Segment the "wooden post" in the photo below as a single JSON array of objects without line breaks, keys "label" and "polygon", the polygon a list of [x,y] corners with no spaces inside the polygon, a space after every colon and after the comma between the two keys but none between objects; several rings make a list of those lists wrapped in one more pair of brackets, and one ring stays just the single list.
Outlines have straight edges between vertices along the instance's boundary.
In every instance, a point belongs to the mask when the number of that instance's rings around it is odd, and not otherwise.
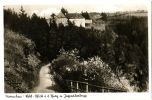
[{"label": "wooden post", "polygon": [[79,86],[78,82],[76,82],[76,87],[78,93],[79,90]]},{"label": "wooden post", "polygon": [[86,92],[88,92],[88,83],[86,83]]},{"label": "wooden post", "polygon": [[72,81],[70,82],[71,86],[71,92],[73,92],[73,85]]}]

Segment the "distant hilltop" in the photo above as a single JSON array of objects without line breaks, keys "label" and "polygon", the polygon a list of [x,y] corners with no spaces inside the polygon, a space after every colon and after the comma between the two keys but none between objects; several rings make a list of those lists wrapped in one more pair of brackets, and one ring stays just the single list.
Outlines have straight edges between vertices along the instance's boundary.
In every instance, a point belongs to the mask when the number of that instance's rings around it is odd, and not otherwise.
[{"label": "distant hilltop", "polygon": [[53,12],[51,16],[50,14],[50,18],[46,18],[47,22],[47,23],[54,22],[52,21],[56,22],[57,26],[59,27],[60,25],[67,26],[69,22],[70,22],[76,26],[79,27],[81,26],[85,28],[91,28],[89,29],[93,28],[95,29],[104,31],[106,26],[106,23],[114,19],[123,19],[127,17],[128,16],[143,17],[147,17],[148,15],[147,11],[143,10],[131,11],[115,12],[111,13],[104,12],[98,13],[100,12],[89,12],[85,11],[87,12],[75,13],[69,13],[67,9],[63,8],[62,8],[60,12],[61,13],[55,14]]},{"label": "distant hilltop", "polygon": [[140,17],[144,17],[148,16],[148,12],[144,10],[139,10],[135,11],[131,11],[119,12],[111,13],[107,13],[107,16],[111,17],[122,16],[133,16]]}]

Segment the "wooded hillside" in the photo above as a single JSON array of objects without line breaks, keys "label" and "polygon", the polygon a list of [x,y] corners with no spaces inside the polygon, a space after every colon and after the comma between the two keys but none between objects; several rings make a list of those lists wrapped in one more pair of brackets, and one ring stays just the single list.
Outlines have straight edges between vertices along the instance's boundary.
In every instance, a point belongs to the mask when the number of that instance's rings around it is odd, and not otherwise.
[{"label": "wooded hillside", "polygon": [[[88,67],[88,74],[92,75],[103,76],[101,77],[96,77],[95,79],[98,85],[103,85],[98,83],[111,84],[112,82],[117,80],[122,83],[121,85],[127,83],[130,87],[132,91],[137,91],[139,92],[148,90],[148,82],[149,84],[148,75],[148,20],[147,16],[143,17],[136,17],[132,16],[126,17],[122,19],[115,19],[108,21],[105,31],[101,31],[94,29],[86,29],[82,27],[78,27],[73,24],[69,22],[65,27],[61,24],[57,27],[56,23],[53,19],[48,25],[46,19],[38,16],[34,13],[30,18],[27,14],[22,7],[19,14],[9,9],[4,9],[4,22],[5,28],[8,28],[14,31],[19,33],[20,35],[24,35],[31,40],[35,42],[35,50],[41,54],[40,59],[43,61],[50,61],[54,66],[54,70],[60,71],[60,75],[66,78],[66,76],[71,76],[73,80],[79,80],[71,74],[77,73],[76,77],[77,76],[84,74],[84,71],[87,65]],[[74,50],[78,50],[77,56],[79,57],[77,59],[69,58],[70,60],[66,59],[66,56],[69,57],[68,53]],[[104,77],[100,72],[102,68],[98,68],[100,66],[93,64],[97,60],[99,64],[103,63],[109,65],[102,67],[106,69]],[[66,73],[62,70],[68,66],[72,67],[69,69],[73,69],[77,72]],[[24,49],[21,46],[21,55],[19,55],[22,59],[24,63],[24,55],[28,57],[26,54],[22,53]],[[84,61],[88,62],[86,66],[82,66],[81,71],[79,68],[81,64],[77,64]],[[107,73],[108,70],[114,75],[113,79],[108,79],[107,75],[112,75]],[[19,39],[16,39],[12,42],[7,42],[7,37],[5,37],[5,49],[8,43],[13,43]],[[37,58],[35,54],[33,59],[34,59],[37,65],[39,61]],[[63,49],[68,55],[64,55],[59,51]],[[88,79],[90,83],[94,83],[89,77]],[[7,55],[8,52],[4,51],[6,52],[6,59],[10,59]],[[106,79],[107,78],[110,83],[107,82],[107,80],[103,81],[102,79]],[[27,46],[29,52],[31,48],[32,48]],[[9,60],[14,62],[15,58]],[[15,54],[11,50],[10,54]],[[14,35],[13,32],[9,32],[10,34]],[[94,59],[92,63],[90,59]],[[31,71],[27,71],[27,75]],[[28,53],[33,56],[33,53]],[[124,81],[121,82],[121,80],[126,80]],[[18,57],[18,55],[13,55]],[[28,62],[28,60],[25,61]]]},{"label": "wooded hillside", "polygon": [[26,92],[30,92],[30,88],[31,90],[33,86],[37,85],[38,81],[38,75],[40,67],[39,65],[41,62],[38,57],[37,53],[35,50],[35,43],[29,39],[22,35],[12,31],[8,29],[5,29],[4,36],[5,39],[4,44],[4,75],[5,87],[5,91],[6,93],[10,93],[15,92],[13,93],[20,92],[18,93]]}]

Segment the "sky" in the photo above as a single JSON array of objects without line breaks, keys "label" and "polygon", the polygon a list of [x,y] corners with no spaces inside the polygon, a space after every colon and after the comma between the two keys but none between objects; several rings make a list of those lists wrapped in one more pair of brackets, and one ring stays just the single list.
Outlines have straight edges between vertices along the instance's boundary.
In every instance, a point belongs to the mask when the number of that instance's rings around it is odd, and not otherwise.
[{"label": "sky", "polygon": [[27,0],[27,2],[5,3],[4,4],[4,8],[9,8],[13,9],[17,12],[19,12],[20,7],[21,9],[21,5],[22,5],[24,9],[28,14],[29,15],[33,15],[31,14],[35,13],[40,16],[47,17],[48,17],[53,13],[57,14],[58,12],[59,14],[60,10],[62,7],[68,10],[68,12],[74,13],[77,12],[79,13],[83,11],[92,12],[108,12],[125,11],[131,11],[142,10],[146,10],[148,9],[148,5],[146,1],[147,0],[77,0],[73,1],[67,0],[49,0],[49,2],[44,0],[43,1],[45,2],[39,2],[31,3],[31,2]]}]

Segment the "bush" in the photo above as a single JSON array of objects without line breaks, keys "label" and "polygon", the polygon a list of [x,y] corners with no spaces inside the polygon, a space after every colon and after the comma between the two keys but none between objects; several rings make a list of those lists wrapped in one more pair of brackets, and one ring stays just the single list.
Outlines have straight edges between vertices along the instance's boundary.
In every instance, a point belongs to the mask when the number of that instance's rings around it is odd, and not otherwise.
[{"label": "bush", "polygon": [[60,50],[60,55],[58,55],[58,57],[52,61],[52,66],[55,71],[56,72],[62,76],[63,78],[68,79],[73,79],[77,77],[73,75],[72,74],[72,73],[78,71],[78,68],[80,64],[79,63],[78,58],[77,60],[78,56],[75,55],[78,54],[78,50],[77,49],[70,51],[66,51],[63,49]]},{"label": "bush", "polygon": [[[39,59],[36,54],[35,47],[35,46],[34,42],[27,38],[22,35],[19,35],[19,34],[12,31],[8,29],[5,29],[4,36],[4,66],[5,72],[4,76],[5,80],[5,92],[30,92],[30,89],[37,84],[39,69],[40,69],[38,65],[39,65],[41,61]],[[10,87],[10,91],[9,89]]]},{"label": "bush", "polygon": [[127,78],[123,76],[120,77],[117,77],[117,76],[112,70],[109,66],[109,65],[104,62],[103,62],[101,58],[97,56],[93,57],[88,59],[90,60],[86,61],[85,60],[85,64],[86,68],[85,66],[86,70],[85,68],[87,74],[88,80],[90,83],[96,85],[106,87],[110,87],[112,88],[124,90],[131,91],[132,87],[130,85],[129,80],[125,79]]},{"label": "bush", "polygon": [[[103,62],[101,58],[97,56],[89,58],[88,59],[87,61],[79,61],[78,59],[79,57],[77,55],[78,51],[76,49],[71,51],[66,51],[63,49],[60,50],[60,55],[58,55],[58,57],[52,61],[52,66],[56,73],[57,73],[63,78],[62,82],[63,80],[67,80],[82,81],[86,81],[86,79],[89,84],[91,84],[106,87],[112,87],[116,89],[121,89],[131,91],[127,89],[129,88],[133,88],[130,85],[128,80],[124,77],[120,77],[118,78],[108,65],[104,62]],[[122,80],[120,82],[120,78],[124,80]],[[127,88],[125,85],[127,84]]]}]

